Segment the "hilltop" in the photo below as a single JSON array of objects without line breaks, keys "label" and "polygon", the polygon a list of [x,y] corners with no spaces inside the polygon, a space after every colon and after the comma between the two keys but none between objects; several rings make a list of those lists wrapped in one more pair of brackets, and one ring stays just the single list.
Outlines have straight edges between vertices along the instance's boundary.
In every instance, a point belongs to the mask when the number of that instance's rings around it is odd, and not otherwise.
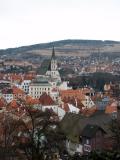
[{"label": "hilltop", "polygon": [[51,50],[53,45],[54,45],[56,53],[59,56],[63,55],[64,56],[88,56],[93,53],[98,53],[98,52],[102,53],[111,54],[120,54],[120,42],[116,41],[111,41],[105,40],[107,41],[97,40],[59,40],[61,41],[56,41],[48,43],[43,43],[26,46],[24,46],[16,48],[1,49],[0,52],[0,56],[9,58],[13,58],[26,59],[32,57],[32,58],[36,58],[41,55],[42,56],[47,56],[51,55]]}]

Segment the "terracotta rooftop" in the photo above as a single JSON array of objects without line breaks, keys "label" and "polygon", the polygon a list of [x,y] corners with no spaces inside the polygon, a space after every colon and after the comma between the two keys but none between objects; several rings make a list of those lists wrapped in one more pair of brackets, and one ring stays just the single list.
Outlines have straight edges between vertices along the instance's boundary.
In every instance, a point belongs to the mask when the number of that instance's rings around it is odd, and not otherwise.
[{"label": "terracotta rooftop", "polygon": [[97,107],[95,106],[93,107],[84,109],[81,111],[83,115],[87,116],[91,116],[93,114],[97,111]]},{"label": "terracotta rooftop", "polygon": [[114,102],[112,103],[106,107],[105,113],[110,114],[114,112],[117,112],[117,104]]},{"label": "terracotta rooftop", "polygon": [[59,106],[66,112],[69,112],[70,111],[68,103],[64,103]]},{"label": "terracotta rooftop", "polygon": [[31,74],[27,74],[24,76],[24,80],[31,80],[35,78],[35,75]]},{"label": "terracotta rooftop", "polygon": [[15,100],[13,100],[7,105],[11,108],[14,108],[15,109],[19,107],[21,105],[19,104],[18,104],[17,100],[13,99]]},{"label": "terracotta rooftop", "polygon": [[21,89],[15,86],[11,87],[13,88],[6,88],[2,90],[2,93],[5,94],[24,94],[24,91]]},{"label": "terracotta rooftop", "polygon": [[26,104],[29,105],[39,104],[39,99],[34,99],[30,96],[27,96],[26,99]]},{"label": "terracotta rooftop", "polygon": [[44,92],[42,96],[41,94],[41,98],[40,96],[39,101],[40,104],[45,106],[54,105],[55,103],[51,97],[45,93]]},{"label": "terracotta rooftop", "polygon": [[24,94],[24,91],[21,89],[15,86],[11,89],[13,90],[13,94]]},{"label": "terracotta rooftop", "polygon": [[15,74],[11,74],[9,77],[10,80],[20,82],[22,81],[22,75]]},{"label": "terracotta rooftop", "polygon": [[6,104],[5,99],[1,98],[0,99],[0,108],[3,108],[5,105]]},{"label": "terracotta rooftop", "polygon": [[85,94],[81,91],[83,90],[77,89],[79,90],[68,89],[70,90],[62,90],[60,91],[60,95],[62,99],[66,97],[73,97],[81,99],[85,99]]},{"label": "terracotta rooftop", "polygon": [[80,98],[76,98],[72,97],[71,98],[69,97],[65,97],[61,100],[65,103],[69,103],[75,106],[80,109],[83,109],[81,108],[85,106],[83,105]]}]

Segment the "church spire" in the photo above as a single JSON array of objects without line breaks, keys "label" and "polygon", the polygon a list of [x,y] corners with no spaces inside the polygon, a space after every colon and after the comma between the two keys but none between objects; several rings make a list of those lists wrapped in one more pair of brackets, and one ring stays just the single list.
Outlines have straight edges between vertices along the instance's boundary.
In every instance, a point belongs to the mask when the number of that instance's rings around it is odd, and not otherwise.
[{"label": "church spire", "polygon": [[52,56],[52,57],[50,58],[55,59],[55,50],[53,45]]}]

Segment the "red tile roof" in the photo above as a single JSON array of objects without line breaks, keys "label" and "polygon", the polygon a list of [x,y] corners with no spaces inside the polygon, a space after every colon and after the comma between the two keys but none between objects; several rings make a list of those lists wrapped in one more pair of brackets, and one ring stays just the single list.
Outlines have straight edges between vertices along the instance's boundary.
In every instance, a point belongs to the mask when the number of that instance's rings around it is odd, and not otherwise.
[{"label": "red tile roof", "polygon": [[94,107],[88,108],[86,108],[81,111],[83,115],[87,116],[91,116],[93,114],[97,111],[97,107],[95,105]]},{"label": "red tile roof", "polygon": [[0,108],[3,108],[6,104],[5,99],[1,98],[0,99]]},{"label": "red tile roof", "polygon": [[82,99],[80,100],[85,99],[85,95],[82,90],[78,89],[80,90],[76,90],[70,89],[68,90],[62,90],[60,91],[60,95],[62,99],[70,97],[68,98],[72,98],[71,97]]},{"label": "red tile roof", "polygon": [[31,80],[35,78],[35,75],[31,74],[27,74],[24,76],[24,80]]},{"label": "red tile roof", "polygon": [[64,103],[59,106],[66,112],[69,112],[70,111],[68,103]]},{"label": "red tile roof", "polygon": [[34,99],[30,96],[26,96],[26,104],[29,105],[39,104],[39,99]]},{"label": "red tile roof", "polygon": [[80,109],[82,109],[83,106],[84,108],[84,105],[82,103],[80,98],[70,97],[65,97],[61,100],[65,103],[69,103],[75,106]]},{"label": "red tile roof", "polygon": [[14,81],[21,82],[23,78],[22,75],[14,74],[12,74],[8,77],[10,77],[10,80]]},{"label": "red tile roof", "polygon": [[21,89],[15,86],[11,87],[13,88],[6,88],[2,90],[2,93],[5,94],[17,94],[15,95],[20,94],[22,94],[20,95],[24,94],[24,91]]},{"label": "red tile roof", "polygon": [[11,89],[13,90],[13,94],[24,94],[24,91],[21,89],[15,86]]},{"label": "red tile roof", "polygon": [[112,103],[106,107],[105,113],[110,114],[114,112],[117,112],[117,104],[114,102]]},{"label": "red tile roof", "polygon": [[41,95],[40,99],[39,97],[39,102],[40,104],[45,106],[54,105],[55,103],[52,98],[48,95],[46,94],[48,93],[43,93],[43,95]]},{"label": "red tile roof", "polygon": [[20,103],[19,105],[15,99],[11,101],[8,105],[10,108],[14,108],[15,109],[20,107]]}]

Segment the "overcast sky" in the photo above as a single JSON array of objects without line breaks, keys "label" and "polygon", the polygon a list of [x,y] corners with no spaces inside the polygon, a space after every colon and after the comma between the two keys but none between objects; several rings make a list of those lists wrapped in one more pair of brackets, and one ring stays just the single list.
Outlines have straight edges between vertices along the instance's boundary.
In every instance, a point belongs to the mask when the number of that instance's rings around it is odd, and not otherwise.
[{"label": "overcast sky", "polygon": [[57,40],[70,39],[89,39],[112,40],[116,40],[120,41],[120,0],[0,0],[0,48],[17,47],[23,45],[27,45],[53,41]]}]

